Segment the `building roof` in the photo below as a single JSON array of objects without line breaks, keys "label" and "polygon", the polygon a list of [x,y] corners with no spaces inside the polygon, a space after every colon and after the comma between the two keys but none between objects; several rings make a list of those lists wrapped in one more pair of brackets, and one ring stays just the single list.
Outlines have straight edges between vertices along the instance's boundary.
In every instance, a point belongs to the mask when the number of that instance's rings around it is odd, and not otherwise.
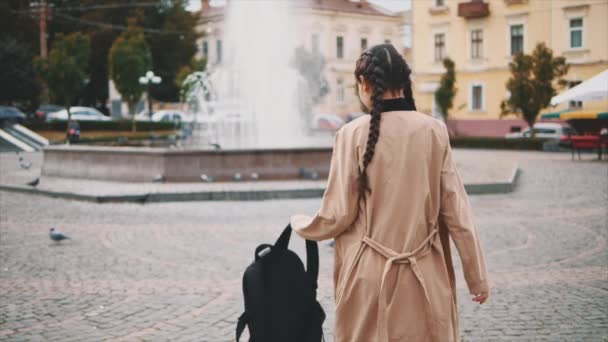
[{"label": "building roof", "polygon": [[[392,17],[396,17],[402,15],[402,13],[394,13],[363,0],[358,1],[344,0],[291,0],[294,8],[302,10],[308,9],[324,11],[331,11],[342,12],[366,15],[370,15]],[[201,16],[202,20],[223,15],[225,10],[225,6],[213,7],[215,6],[211,6],[206,10],[201,10]]]}]

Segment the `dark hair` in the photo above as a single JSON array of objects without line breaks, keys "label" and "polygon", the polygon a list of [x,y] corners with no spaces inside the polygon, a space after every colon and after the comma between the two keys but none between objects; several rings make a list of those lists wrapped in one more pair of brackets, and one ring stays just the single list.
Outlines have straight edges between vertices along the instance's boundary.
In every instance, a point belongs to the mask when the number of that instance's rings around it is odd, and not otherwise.
[{"label": "dark hair", "polygon": [[374,150],[380,134],[381,102],[383,94],[388,90],[395,91],[402,91],[405,99],[410,103],[410,107],[415,110],[415,103],[413,98],[410,78],[411,70],[404,59],[391,44],[381,44],[372,47],[362,53],[356,63],[356,67],[354,72],[357,83],[361,82],[360,75],[372,86],[371,105],[370,112],[371,116],[369,133],[366,147],[363,158],[363,168],[359,175],[359,188],[361,197],[367,190],[371,191],[368,185],[367,174],[367,167],[371,161],[374,155]]}]

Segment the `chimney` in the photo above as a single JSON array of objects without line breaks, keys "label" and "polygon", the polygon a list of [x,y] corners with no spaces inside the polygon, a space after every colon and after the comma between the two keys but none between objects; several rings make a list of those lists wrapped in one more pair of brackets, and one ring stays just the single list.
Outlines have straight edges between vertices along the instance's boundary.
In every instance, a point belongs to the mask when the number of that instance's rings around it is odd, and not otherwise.
[{"label": "chimney", "polygon": [[209,1],[211,0],[202,0],[202,12],[205,13],[209,11],[210,7]]}]

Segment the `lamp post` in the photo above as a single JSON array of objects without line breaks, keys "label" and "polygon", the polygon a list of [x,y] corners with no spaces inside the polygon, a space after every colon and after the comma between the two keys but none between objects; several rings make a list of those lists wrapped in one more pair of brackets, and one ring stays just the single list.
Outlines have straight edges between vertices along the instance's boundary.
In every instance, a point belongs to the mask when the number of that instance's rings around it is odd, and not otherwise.
[{"label": "lamp post", "polygon": [[145,74],[146,75],[139,78],[139,83],[145,86],[146,86],[147,97],[148,107],[148,114],[151,119],[152,113],[152,107],[150,93],[150,85],[153,84],[157,84],[161,83],[162,79],[161,77],[157,76],[152,72],[154,71],[149,71]]}]

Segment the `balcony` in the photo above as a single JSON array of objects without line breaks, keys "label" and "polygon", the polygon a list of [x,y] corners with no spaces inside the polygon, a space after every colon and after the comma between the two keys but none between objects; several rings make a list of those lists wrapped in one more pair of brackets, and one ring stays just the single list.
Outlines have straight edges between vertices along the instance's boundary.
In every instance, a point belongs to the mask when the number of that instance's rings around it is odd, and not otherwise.
[{"label": "balcony", "polygon": [[458,5],[458,16],[463,17],[466,19],[472,19],[485,17],[490,14],[489,9],[489,4],[484,2],[480,0],[472,0],[472,1],[460,3]]}]

